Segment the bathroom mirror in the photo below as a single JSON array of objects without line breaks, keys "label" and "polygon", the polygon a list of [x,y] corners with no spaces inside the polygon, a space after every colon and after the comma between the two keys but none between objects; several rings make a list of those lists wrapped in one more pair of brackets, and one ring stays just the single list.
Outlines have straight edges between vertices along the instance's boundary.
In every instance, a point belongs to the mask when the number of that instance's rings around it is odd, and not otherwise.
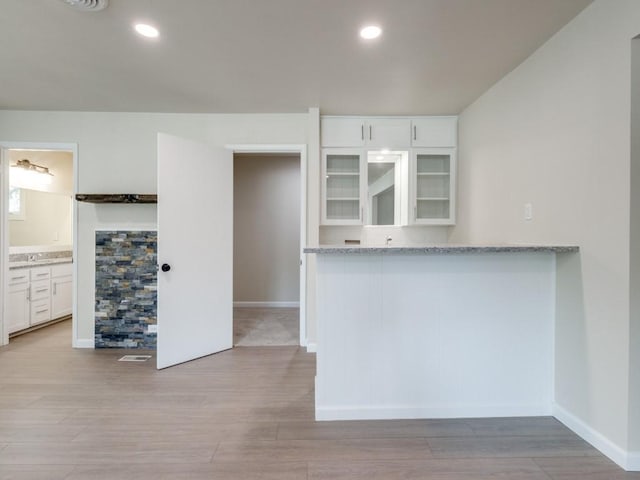
[{"label": "bathroom mirror", "polygon": [[68,245],[72,244],[72,199],[70,195],[61,194],[11,187],[10,191],[9,214],[9,243],[10,247],[21,246],[39,246]]},{"label": "bathroom mirror", "polygon": [[383,150],[379,151],[368,151],[367,156],[367,192],[366,225],[403,225],[403,211],[406,207],[407,177],[406,173],[408,157],[408,151],[394,151]]}]

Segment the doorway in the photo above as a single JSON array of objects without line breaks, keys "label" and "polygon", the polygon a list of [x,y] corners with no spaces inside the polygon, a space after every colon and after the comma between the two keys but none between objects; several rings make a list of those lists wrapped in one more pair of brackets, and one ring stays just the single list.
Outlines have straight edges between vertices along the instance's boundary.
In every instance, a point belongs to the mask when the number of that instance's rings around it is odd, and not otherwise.
[{"label": "doorway", "polygon": [[[0,312],[0,345],[7,344],[12,337],[33,331],[60,321],[72,320],[72,331],[76,332],[75,317],[75,282],[76,220],[77,216],[73,198],[76,182],[76,166],[77,146],[72,144],[15,143],[3,141],[0,145],[3,182],[0,186],[1,221],[3,234],[0,243],[3,267],[0,276],[0,284],[3,302]],[[75,344],[75,332],[71,343]]]},{"label": "doorway", "polygon": [[274,153],[253,152],[234,154],[234,211],[233,298],[234,346],[300,345],[300,240],[301,222],[300,208],[300,154],[295,152]]}]

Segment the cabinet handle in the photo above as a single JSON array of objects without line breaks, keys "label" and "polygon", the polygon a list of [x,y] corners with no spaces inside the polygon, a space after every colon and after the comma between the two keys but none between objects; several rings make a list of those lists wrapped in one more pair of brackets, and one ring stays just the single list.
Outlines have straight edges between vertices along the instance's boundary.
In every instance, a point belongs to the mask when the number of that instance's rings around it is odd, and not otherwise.
[{"label": "cabinet handle", "polygon": [[39,273],[35,275],[37,276],[47,276],[50,274],[47,272],[42,272],[44,273]]},{"label": "cabinet handle", "polygon": [[57,293],[57,283],[53,283],[53,294],[56,295]]},{"label": "cabinet handle", "polygon": [[31,297],[30,293],[30,289],[27,289],[26,294],[26,300],[29,301],[30,301]]},{"label": "cabinet handle", "polygon": [[364,124],[362,124],[361,127],[361,140],[365,141],[364,140]]},{"label": "cabinet handle", "polygon": [[372,127],[373,126],[369,125],[369,140],[372,140]]},{"label": "cabinet handle", "polygon": [[42,310],[36,311],[36,314],[44,313],[48,311],[48,309],[44,309]]},{"label": "cabinet handle", "polygon": [[417,129],[415,125],[413,127],[413,140],[417,140]]},{"label": "cabinet handle", "polygon": [[21,275],[23,276],[12,277],[11,280],[12,282],[18,280],[26,278],[26,275]]},{"label": "cabinet handle", "polygon": [[49,289],[45,288],[43,289],[37,289],[36,292],[37,293],[45,292]]},{"label": "cabinet handle", "polygon": [[364,207],[362,206],[361,205],[360,221],[364,223]]},{"label": "cabinet handle", "polygon": [[414,205],[414,221],[418,220],[417,219],[417,206]]}]

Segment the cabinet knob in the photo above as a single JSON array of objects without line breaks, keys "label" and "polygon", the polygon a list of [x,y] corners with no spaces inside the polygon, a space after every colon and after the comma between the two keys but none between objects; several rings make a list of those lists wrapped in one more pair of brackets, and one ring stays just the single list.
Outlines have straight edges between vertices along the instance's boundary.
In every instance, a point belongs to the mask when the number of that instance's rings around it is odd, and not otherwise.
[{"label": "cabinet knob", "polygon": [[167,272],[170,271],[171,267],[169,264],[165,263],[163,265],[162,263],[161,269],[163,272]]}]

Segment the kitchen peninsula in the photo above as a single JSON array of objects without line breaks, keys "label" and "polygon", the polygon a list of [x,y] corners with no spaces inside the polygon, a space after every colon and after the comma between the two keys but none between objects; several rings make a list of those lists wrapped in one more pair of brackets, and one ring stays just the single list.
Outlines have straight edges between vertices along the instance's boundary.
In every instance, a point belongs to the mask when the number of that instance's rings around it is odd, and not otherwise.
[{"label": "kitchen peninsula", "polygon": [[323,246],[304,249],[305,253],[317,255],[317,303],[318,329],[316,395],[316,420],[326,420],[550,415],[553,395],[554,328],[556,304],[556,255],[573,255],[579,248],[574,246],[540,246],[498,245],[490,246],[442,245],[403,247]]}]

